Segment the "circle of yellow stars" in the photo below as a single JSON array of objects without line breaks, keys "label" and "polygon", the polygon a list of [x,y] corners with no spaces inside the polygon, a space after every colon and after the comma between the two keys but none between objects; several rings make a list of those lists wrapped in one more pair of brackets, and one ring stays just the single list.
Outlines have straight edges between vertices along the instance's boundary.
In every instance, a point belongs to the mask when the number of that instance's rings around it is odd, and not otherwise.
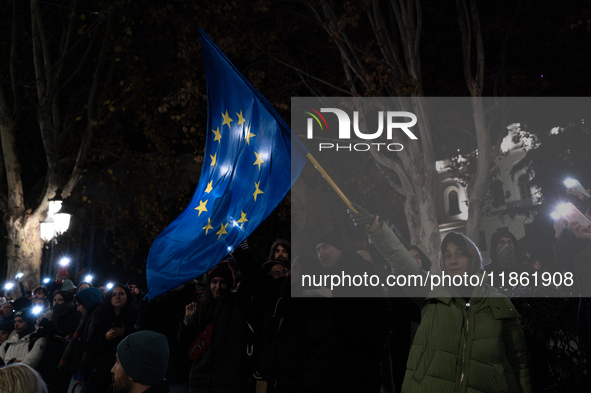
[{"label": "circle of yellow stars", "polygon": [[[231,124],[234,120],[230,116],[227,109],[226,112],[222,114],[223,118],[222,129],[225,124],[231,129]],[[208,200],[201,200],[198,206],[194,209],[199,211],[198,218],[203,212],[207,212],[207,206]],[[224,235],[228,233],[226,229],[229,223],[225,224],[221,223],[219,230],[214,234],[218,235],[217,241]],[[261,169],[261,164],[265,163],[260,153],[255,151],[255,160],[253,164],[258,166],[259,172]],[[215,130],[211,130],[214,135],[214,141],[221,145],[222,133],[219,127]],[[250,132],[250,125],[246,125],[245,139],[248,145],[250,145],[250,139],[256,136],[256,134]],[[254,184],[255,188],[253,195],[254,201],[256,202],[258,194],[265,194],[259,187],[260,185],[260,181]],[[245,222],[248,222],[247,213],[241,212],[241,218],[235,222],[240,225],[241,230]],[[237,112],[238,120],[237,125],[245,127],[243,125],[246,121],[241,111]],[[208,223],[201,229],[205,230],[206,236],[210,230],[215,230],[211,223],[211,218],[208,218]],[[217,152],[213,155],[210,155],[211,160],[210,167],[215,167],[217,160]],[[207,194],[213,190],[213,180],[207,184],[204,193]]]}]

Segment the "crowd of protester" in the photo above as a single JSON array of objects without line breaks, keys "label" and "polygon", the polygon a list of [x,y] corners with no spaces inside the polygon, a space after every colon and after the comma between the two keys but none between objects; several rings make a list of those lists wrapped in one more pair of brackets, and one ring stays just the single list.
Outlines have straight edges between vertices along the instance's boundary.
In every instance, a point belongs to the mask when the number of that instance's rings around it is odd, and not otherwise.
[{"label": "crowd of protester", "polygon": [[[277,240],[271,247],[267,261],[256,261],[246,241],[204,275],[147,302],[141,280],[136,279],[104,289],[83,281],[75,285],[70,276],[58,274],[54,282],[27,290],[21,277],[16,282],[16,290],[0,298],[0,385],[10,383],[15,392],[79,393],[88,392],[271,392],[412,392],[431,391],[532,392],[530,364],[519,314],[509,299],[489,285],[413,289],[403,295],[400,288],[361,287],[353,298],[341,288],[329,288],[302,281],[302,275],[374,273],[383,276],[392,273],[426,275],[435,267],[452,276],[466,274],[482,275],[484,269],[495,272],[543,271],[542,259],[533,252],[528,259],[511,232],[498,231],[491,240],[491,263],[485,267],[478,247],[468,237],[452,231],[443,238],[437,267],[418,246],[404,247],[394,233],[375,216],[359,208],[362,213],[350,214],[354,224],[365,230],[373,246],[365,250],[348,251],[344,240],[331,231],[316,238],[316,255],[292,256],[289,241]],[[577,272],[578,291],[585,294],[588,288],[591,230],[572,220],[558,219],[555,225],[556,235],[555,259],[565,271]],[[582,323],[587,327],[589,311],[585,310]],[[582,349],[589,349],[589,343],[581,338]]]}]

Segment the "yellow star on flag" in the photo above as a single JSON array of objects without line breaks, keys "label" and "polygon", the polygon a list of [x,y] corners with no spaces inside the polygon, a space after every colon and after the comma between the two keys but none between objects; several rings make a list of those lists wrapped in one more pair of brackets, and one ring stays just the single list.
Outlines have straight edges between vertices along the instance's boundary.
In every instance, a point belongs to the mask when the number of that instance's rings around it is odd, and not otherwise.
[{"label": "yellow star on flag", "polygon": [[225,224],[221,224],[221,228],[220,229],[216,234],[218,234],[218,240],[220,239],[221,235],[226,234],[227,234],[226,228],[228,224],[224,225]]},{"label": "yellow star on flag", "polygon": [[256,189],[254,193],[253,194],[255,202],[258,194],[263,194],[264,192],[259,189],[260,180],[257,184],[256,182],[255,185]]},{"label": "yellow star on flag", "polygon": [[248,126],[247,129],[246,135],[245,139],[246,139],[248,146],[250,143],[250,138],[256,136],[255,134],[250,133],[250,126]]},{"label": "yellow star on flag", "polygon": [[215,166],[216,162],[216,159],[217,153],[212,156],[210,154],[210,156],[212,160],[211,164],[209,165],[211,166]]},{"label": "yellow star on flag", "polygon": [[245,121],[244,117],[242,115],[242,111],[239,113],[235,113],[237,114],[239,118],[238,123],[239,126],[243,124]]},{"label": "yellow star on flag", "polygon": [[208,183],[206,188],[204,192],[207,193],[208,193],[213,190],[212,186],[213,180]]},{"label": "yellow star on flag", "polygon": [[253,165],[258,165],[259,170],[260,172],[260,165],[264,162],[259,154],[255,152],[255,155],[257,159],[256,160]]},{"label": "yellow star on flag", "polygon": [[208,200],[204,200],[206,201],[200,201],[200,205],[194,209],[199,211],[198,217],[199,216],[203,211],[207,211],[206,206]]},{"label": "yellow star on flag", "polygon": [[208,218],[208,222],[206,226],[201,229],[203,229],[207,230],[206,231],[206,235],[208,234],[208,230],[214,228],[211,225],[211,220],[212,219]]},{"label": "yellow star on flag", "polygon": [[221,135],[219,131],[219,127],[218,126],[217,130],[212,130],[212,131],[214,134],[215,135],[214,142],[216,141],[220,141],[221,139]]},{"label": "yellow star on flag", "polygon": [[244,222],[248,222],[250,220],[246,219],[246,213],[245,213],[241,211],[241,218],[236,222],[241,224],[240,227],[242,230],[243,224]]},{"label": "yellow star on flag", "polygon": [[224,118],[223,123],[223,125],[227,125],[226,124],[231,128],[230,123],[234,120],[230,118],[227,109],[225,114],[222,113],[222,114]]}]

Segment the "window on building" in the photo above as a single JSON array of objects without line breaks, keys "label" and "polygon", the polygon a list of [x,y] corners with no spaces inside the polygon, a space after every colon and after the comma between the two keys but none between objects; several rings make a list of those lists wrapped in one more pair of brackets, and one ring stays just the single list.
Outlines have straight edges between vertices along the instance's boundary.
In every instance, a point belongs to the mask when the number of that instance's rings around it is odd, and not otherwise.
[{"label": "window on building", "polygon": [[529,176],[527,174],[523,174],[519,176],[518,181],[518,186],[521,200],[522,199],[527,199],[531,198],[531,190],[528,184],[529,180]]},{"label": "window on building", "polygon": [[505,196],[502,181],[498,180],[494,180],[491,184],[490,186],[490,190],[492,198],[492,206],[495,208],[506,205],[505,204]]},{"label": "window on building", "polygon": [[448,195],[448,207],[449,205],[448,214],[451,215],[457,215],[461,213],[459,206],[459,203],[458,192],[454,190],[451,190]]}]

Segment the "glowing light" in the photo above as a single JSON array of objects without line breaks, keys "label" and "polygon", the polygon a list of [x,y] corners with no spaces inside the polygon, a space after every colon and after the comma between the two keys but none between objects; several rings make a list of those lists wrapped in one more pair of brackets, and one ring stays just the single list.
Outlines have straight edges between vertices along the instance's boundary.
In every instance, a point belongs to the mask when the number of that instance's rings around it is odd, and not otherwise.
[{"label": "glowing light", "polygon": [[50,278],[44,278],[43,281],[44,284],[48,284],[51,280]]},{"label": "glowing light", "polygon": [[564,180],[564,185],[568,188],[573,188],[577,186],[578,185],[578,181],[574,179],[570,178]]},{"label": "glowing light", "polygon": [[53,219],[54,215],[61,209],[62,205],[62,201],[58,200],[51,200],[53,201],[49,201],[48,214],[47,212],[48,216],[49,219]]},{"label": "glowing light", "polygon": [[108,290],[111,290],[114,286],[114,284],[112,283],[108,283],[106,286],[107,291]]},{"label": "glowing light", "polygon": [[14,286],[14,283],[6,283],[4,287],[5,290],[8,291],[12,290]]},{"label": "glowing light", "polygon": [[551,215],[552,219],[556,220],[560,218],[562,216],[557,212],[555,211],[551,213]]},{"label": "glowing light", "polygon": [[570,206],[567,204],[561,204],[556,208],[556,212],[558,212],[563,217],[569,214],[571,210]]},{"label": "glowing light", "polygon": [[550,134],[553,135],[557,135],[559,133],[560,127],[555,127],[551,129]]},{"label": "glowing light", "polygon": [[17,279],[22,278],[24,275],[24,273],[20,272],[16,274],[15,277]]},{"label": "glowing light", "polygon": [[227,249],[228,252],[231,252],[232,251],[232,247],[228,246]]},{"label": "glowing light", "polygon": [[54,236],[54,224],[53,220],[49,220],[51,221],[42,221],[40,224],[40,236],[44,242],[49,242]]},{"label": "glowing light", "polygon": [[35,306],[34,308],[33,306],[32,313],[36,315],[40,314],[43,310],[43,307],[39,306]]},{"label": "glowing light", "polygon": [[68,266],[69,262],[70,264],[70,259],[68,258],[63,258],[59,261],[59,265],[63,267],[64,266]]},{"label": "glowing light", "polygon": [[66,213],[56,213],[54,216],[54,229],[55,231],[58,235],[63,233],[68,230],[70,221],[71,215]]},{"label": "glowing light", "polygon": [[93,279],[93,276],[91,275],[87,275],[84,280],[85,281],[89,283],[91,283]]}]

